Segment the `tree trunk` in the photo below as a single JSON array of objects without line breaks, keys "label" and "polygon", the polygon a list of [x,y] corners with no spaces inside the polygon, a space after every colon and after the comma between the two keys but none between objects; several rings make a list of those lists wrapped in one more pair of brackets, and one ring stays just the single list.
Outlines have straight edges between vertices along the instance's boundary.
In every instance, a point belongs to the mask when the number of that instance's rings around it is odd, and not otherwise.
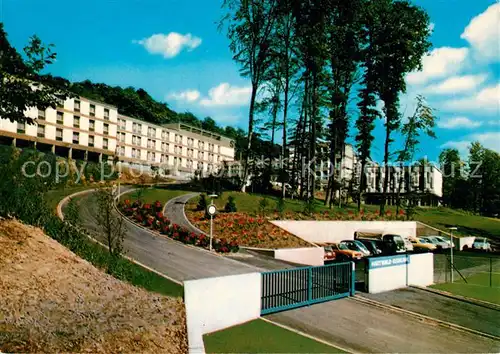
[{"label": "tree trunk", "polygon": [[248,138],[247,144],[247,148],[245,152],[244,163],[244,172],[242,181],[241,192],[245,192],[247,182],[249,167],[249,159],[251,151],[251,147],[253,134],[254,118],[254,114],[255,104],[257,89],[258,88],[256,84],[252,84],[252,88],[250,105],[249,112],[249,122],[247,140]]}]

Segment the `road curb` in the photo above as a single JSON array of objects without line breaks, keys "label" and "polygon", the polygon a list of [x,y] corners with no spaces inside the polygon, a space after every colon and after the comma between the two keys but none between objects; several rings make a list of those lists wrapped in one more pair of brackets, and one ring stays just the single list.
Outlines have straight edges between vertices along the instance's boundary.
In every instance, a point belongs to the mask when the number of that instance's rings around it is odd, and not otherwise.
[{"label": "road curb", "polygon": [[359,295],[354,295],[353,300],[367,304],[373,306],[401,313],[426,321],[435,323],[443,327],[463,332],[466,332],[484,337],[495,340],[500,340],[500,337],[465,327],[452,323],[434,318],[408,310],[386,304],[370,299],[364,297]]},{"label": "road curb", "polygon": [[354,354],[358,354],[360,352],[356,352],[352,350],[344,348],[340,346],[324,340],[315,336],[306,333],[275,321],[271,320],[268,319],[264,317],[260,317],[260,319],[264,321],[282,328],[300,335],[316,341],[323,344],[327,345],[336,349],[339,349],[345,352]]},{"label": "road curb", "polygon": [[411,286],[411,287],[436,294],[446,297],[469,303],[491,309],[495,310],[500,311],[500,305],[495,304],[487,301],[476,299],[464,296],[458,295],[445,291],[437,289],[423,287],[417,286]]},{"label": "road curb", "polygon": [[[122,257],[135,264],[162,277],[179,285],[183,286],[183,282],[168,276],[140,262],[131,257],[122,254]],[[96,191],[98,189],[91,189],[79,192],[78,192],[71,195],[67,196],[60,201],[57,206],[57,216],[64,222],[64,216],[62,212],[62,206],[66,203],[72,198],[76,197],[80,195],[91,193]],[[97,240],[93,237],[88,232],[83,232],[89,239],[91,241],[98,244],[108,250],[108,246],[104,244]],[[125,192],[119,195],[125,194],[127,192]]]}]

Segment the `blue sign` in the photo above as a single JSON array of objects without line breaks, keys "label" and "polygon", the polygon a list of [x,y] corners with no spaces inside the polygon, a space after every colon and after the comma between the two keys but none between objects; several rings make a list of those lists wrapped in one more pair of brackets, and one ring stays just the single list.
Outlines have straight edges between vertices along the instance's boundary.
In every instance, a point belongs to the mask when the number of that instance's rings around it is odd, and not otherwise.
[{"label": "blue sign", "polygon": [[396,266],[401,265],[408,264],[410,261],[410,257],[405,254],[403,255],[399,255],[382,257],[372,258],[368,258],[368,268],[371,269]]}]

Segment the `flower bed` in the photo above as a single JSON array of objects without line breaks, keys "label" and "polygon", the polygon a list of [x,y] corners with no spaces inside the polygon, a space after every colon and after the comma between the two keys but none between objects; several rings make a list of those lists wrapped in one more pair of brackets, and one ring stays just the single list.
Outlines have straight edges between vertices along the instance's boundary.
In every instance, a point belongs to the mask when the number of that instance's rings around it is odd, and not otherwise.
[{"label": "flower bed", "polygon": [[[311,244],[299,238],[271,223],[265,218],[251,216],[245,213],[236,212],[234,213],[221,213],[216,216],[213,223],[213,230],[214,234],[225,238],[242,246],[258,247],[263,248],[282,248],[305,247],[311,247]],[[204,211],[197,211],[190,209],[186,209],[186,213],[189,219],[195,226],[203,231],[208,232],[210,225],[210,220],[205,218]]]},{"label": "flower bed", "polygon": [[[128,199],[118,204],[119,210],[127,217],[134,222],[138,224],[156,231],[168,237],[181,242],[208,249],[210,240],[206,235],[198,233],[190,232],[184,228],[176,224],[171,223],[169,219],[162,214],[163,206],[159,200],[151,204],[138,201],[132,202]],[[229,241],[223,238],[214,238],[212,244],[213,248],[216,252],[221,253],[237,252],[239,248],[238,243],[233,240]]]},{"label": "flower bed", "polygon": [[[309,247],[312,245],[268,221],[274,220],[316,220],[320,221],[333,220],[373,221],[382,220],[405,220],[405,215],[403,210],[398,215],[388,210],[385,216],[380,216],[378,211],[369,213],[362,211],[358,213],[351,211],[344,212],[324,211],[311,214],[307,214],[298,212],[288,212],[281,215],[277,212],[268,214],[264,217],[251,214],[238,212],[232,213],[219,213],[214,220],[213,227],[214,234],[235,242],[242,246],[265,248],[280,248]],[[204,232],[209,232],[210,223],[209,219],[206,219],[204,211],[196,211],[196,203],[192,202],[186,205],[186,214],[191,223]]]}]

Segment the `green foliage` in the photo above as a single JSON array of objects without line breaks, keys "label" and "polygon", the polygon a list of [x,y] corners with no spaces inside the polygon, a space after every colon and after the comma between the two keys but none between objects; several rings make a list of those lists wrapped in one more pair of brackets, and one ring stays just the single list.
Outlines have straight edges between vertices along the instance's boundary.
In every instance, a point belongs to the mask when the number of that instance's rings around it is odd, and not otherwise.
[{"label": "green foliage", "polygon": [[205,194],[201,194],[199,197],[197,205],[196,210],[201,211],[205,211],[207,208],[207,203],[206,196]]},{"label": "green foliage", "polygon": [[229,213],[233,212],[237,212],[237,207],[235,203],[235,199],[233,196],[229,196],[226,204],[224,209],[225,211],[225,212]]},{"label": "green foliage", "polygon": [[64,212],[66,221],[75,226],[79,226],[81,222],[80,218],[78,202],[72,198],[70,198],[66,206],[66,208]]},{"label": "green foliage", "polygon": [[259,214],[261,215],[265,215],[267,209],[269,205],[269,199],[265,197],[264,197],[260,199],[259,204]]},{"label": "green foliage", "polygon": [[45,85],[43,84],[52,80],[49,76],[41,77],[41,71],[48,65],[52,64],[56,60],[56,55],[52,50],[53,45],[45,46],[37,36],[33,36],[30,40],[29,44],[24,48],[25,59],[11,46],[7,39],[7,35],[4,30],[3,23],[0,22],[0,83],[0,97],[2,97],[2,103],[0,107],[0,117],[16,122],[33,123],[33,119],[25,116],[25,111],[30,107],[37,107],[44,110],[48,107],[56,108],[56,100],[64,98],[68,95],[64,87],[57,85]]},{"label": "green foliage", "polygon": [[276,210],[280,215],[281,217],[284,213],[286,208],[286,206],[284,198],[280,197],[276,202]]}]

